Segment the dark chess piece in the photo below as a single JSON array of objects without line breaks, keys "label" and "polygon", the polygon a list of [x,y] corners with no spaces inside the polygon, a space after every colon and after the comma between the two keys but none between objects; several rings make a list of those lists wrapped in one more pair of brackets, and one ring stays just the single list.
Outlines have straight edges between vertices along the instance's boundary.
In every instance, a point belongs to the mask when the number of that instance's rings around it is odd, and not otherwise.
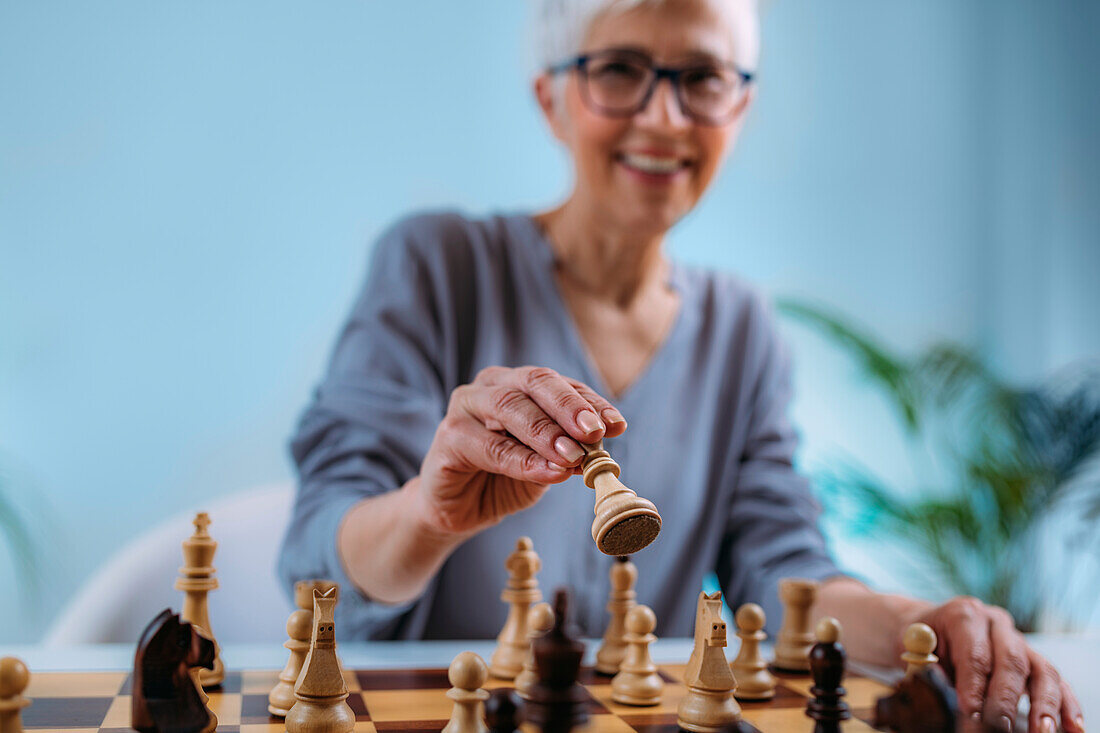
[{"label": "dark chess piece", "polygon": [[907,676],[899,682],[894,694],[876,700],[874,726],[881,729],[888,729],[897,733],[955,733],[959,716],[956,692],[941,669],[936,666],[929,666]]},{"label": "dark chess piece", "polygon": [[587,722],[586,702],[590,696],[577,681],[585,647],[583,643],[571,637],[566,630],[568,622],[568,591],[559,587],[554,596],[554,626],[546,634],[533,641],[537,680],[531,687],[524,710],[524,719],[546,733],[565,733]]},{"label": "dark chess piece", "polygon": [[489,697],[484,703],[485,722],[491,733],[515,733],[523,719],[523,700],[512,688],[498,688],[491,691]]},{"label": "dark chess piece", "polygon": [[214,642],[189,623],[181,621],[179,615],[166,608],[153,619],[140,636],[135,655],[131,712],[131,727],[143,733],[208,733],[216,729],[217,719],[207,706],[208,699],[199,685],[197,674],[191,671],[197,668],[214,669],[216,648]]},{"label": "dark chess piece", "polygon": [[812,647],[809,656],[810,670],[814,683],[810,691],[814,698],[807,704],[806,715],[817,721],[813,733],[840,733],[840,722],[851,717],[850,708],[842,698],[847,692],[841,685],[845,671],[846,653],[839,641],[841,626],[835,618],[825,617],[816,626],[817,643]]}]

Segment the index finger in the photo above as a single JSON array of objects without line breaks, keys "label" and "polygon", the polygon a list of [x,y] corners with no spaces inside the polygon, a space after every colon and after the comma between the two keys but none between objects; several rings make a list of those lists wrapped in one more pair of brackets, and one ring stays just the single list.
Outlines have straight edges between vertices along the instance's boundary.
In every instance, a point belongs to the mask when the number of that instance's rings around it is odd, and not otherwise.
[{"label": "index finger", "polygon": [[991,729],[1011,733],[1016,719],[1019,702],[1025,691],[1028,679],[1032,671],[1026,644],[1016,629],[1010,615],[1001,609],[992,609],[989,637],[992,643],[993,669],[989,681],[984,716],[986,723]]},{"label": "index finger", "polygon": [[604,437],[606,425],[599,416],[599,409],[588,400],[568,381],[554,370],[543,367],[524,367],[514,371],[518,388],[525,392],[543,411],[555,421],[573,438],[583,443],[590,443]]},{"label": "index finger", "polygon": [[948,626],[951,660],[956,672],[955,682],[960,712],[966,729],[981,730],[983,704],[992,668],[992,652],[990,640],[989,618],[968,604],[957,611]]},{"label": "index finger", "polygon": [[1064,679],[1061,681],[1062,697],[1062,705],[1061,716],[1064,730],[1068,733],[1085,733],[1084,721],[1081,707],[1072,689]]},{"label": "index finger", "polygon": [[616,437],[626,430],[627,423],[621,412],[589,386],[577,380],[567,378],[568,382],[597,410],[606,426],[605,435],[609,437]]}]

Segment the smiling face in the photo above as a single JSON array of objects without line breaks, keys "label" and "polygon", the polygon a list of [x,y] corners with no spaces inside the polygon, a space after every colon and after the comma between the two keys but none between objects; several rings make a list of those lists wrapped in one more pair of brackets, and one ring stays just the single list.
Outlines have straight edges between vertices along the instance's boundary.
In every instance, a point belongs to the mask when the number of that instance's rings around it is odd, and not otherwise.
[{"label": "smiling face", "polygon": [[[542,108],[556,137],[570,150],[576,178],[573,200],[617,228],[643,235],[662,234],[695,206],[715,175],[740,128],[751,99],[751,88],[742,96],[731,119],[723,125],[704,125],[685,115],[669,82],[662,79],[645,107],[632,116],[614,117],[592,110],[583,99],[577,71],[564,76],[564,89],[554,90],[554,77],[545,74],[536,81],[536,91]],[[593,19],[583,42],[582,54],[623,48],[647,54],[657,66],[677,68],[710,64],[727,64],[737,58],[729,14],[707,0],[670,0],[659,3],[643,3],[624,11],[609,11]]]}]

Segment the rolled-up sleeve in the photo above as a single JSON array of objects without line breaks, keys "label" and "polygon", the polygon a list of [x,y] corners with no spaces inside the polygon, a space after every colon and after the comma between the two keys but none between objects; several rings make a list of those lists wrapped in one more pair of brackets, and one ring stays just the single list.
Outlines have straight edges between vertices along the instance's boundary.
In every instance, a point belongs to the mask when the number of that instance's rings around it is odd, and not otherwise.
[{"label": "rolled-up sleeve", "polygon": [[361,500],[397,489],[416,474],[444,412],[446,399],[440,365],[442,349],[439,305],[434,295],[430,269],[409,244],[418,235],[415,226],[405,221],[386,232],[375,246],[366,283],[339,338],[326,375],[300,421],[290,447],[299,475],[297,496],[278,562],[278,572],[289,594],[297,580],[326,577],[342,584],[336,619],[342,638],[391,638],[416,600],[396,606],[375,602],[363,595],[348,578],[337,548],[337,531],[349,509]]},{"label": "rolled-up sleeve", "polygon": [[776,331],[768,309],[759,308],[746,355],[754,370],[743,452],[738,463],[729,514],[717,566],[718,578],[730,605],[753,600],[765,609],[769,631],[779,627],[782,609],[778,596],[778,581],[786,576],[821,580],[841,574],[829,552],[818,522],[821,509],[811,492],[808,480],[797,472],[793,464],[798,437],[787,416],[791,396],[789,355]]}]

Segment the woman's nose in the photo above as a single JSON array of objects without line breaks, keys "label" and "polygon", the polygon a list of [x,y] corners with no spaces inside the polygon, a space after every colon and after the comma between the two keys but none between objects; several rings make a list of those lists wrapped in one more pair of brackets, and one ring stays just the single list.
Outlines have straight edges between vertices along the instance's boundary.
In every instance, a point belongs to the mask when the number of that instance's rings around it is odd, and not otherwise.
[{"label": "woman's nose", "polygon": [[655,89],[644,106],[635,116],[635,122],[645,126],[658,128],[679,130],[690,126],[691,122],[684,112],[671,80],[667,78],[658,79]]}]

